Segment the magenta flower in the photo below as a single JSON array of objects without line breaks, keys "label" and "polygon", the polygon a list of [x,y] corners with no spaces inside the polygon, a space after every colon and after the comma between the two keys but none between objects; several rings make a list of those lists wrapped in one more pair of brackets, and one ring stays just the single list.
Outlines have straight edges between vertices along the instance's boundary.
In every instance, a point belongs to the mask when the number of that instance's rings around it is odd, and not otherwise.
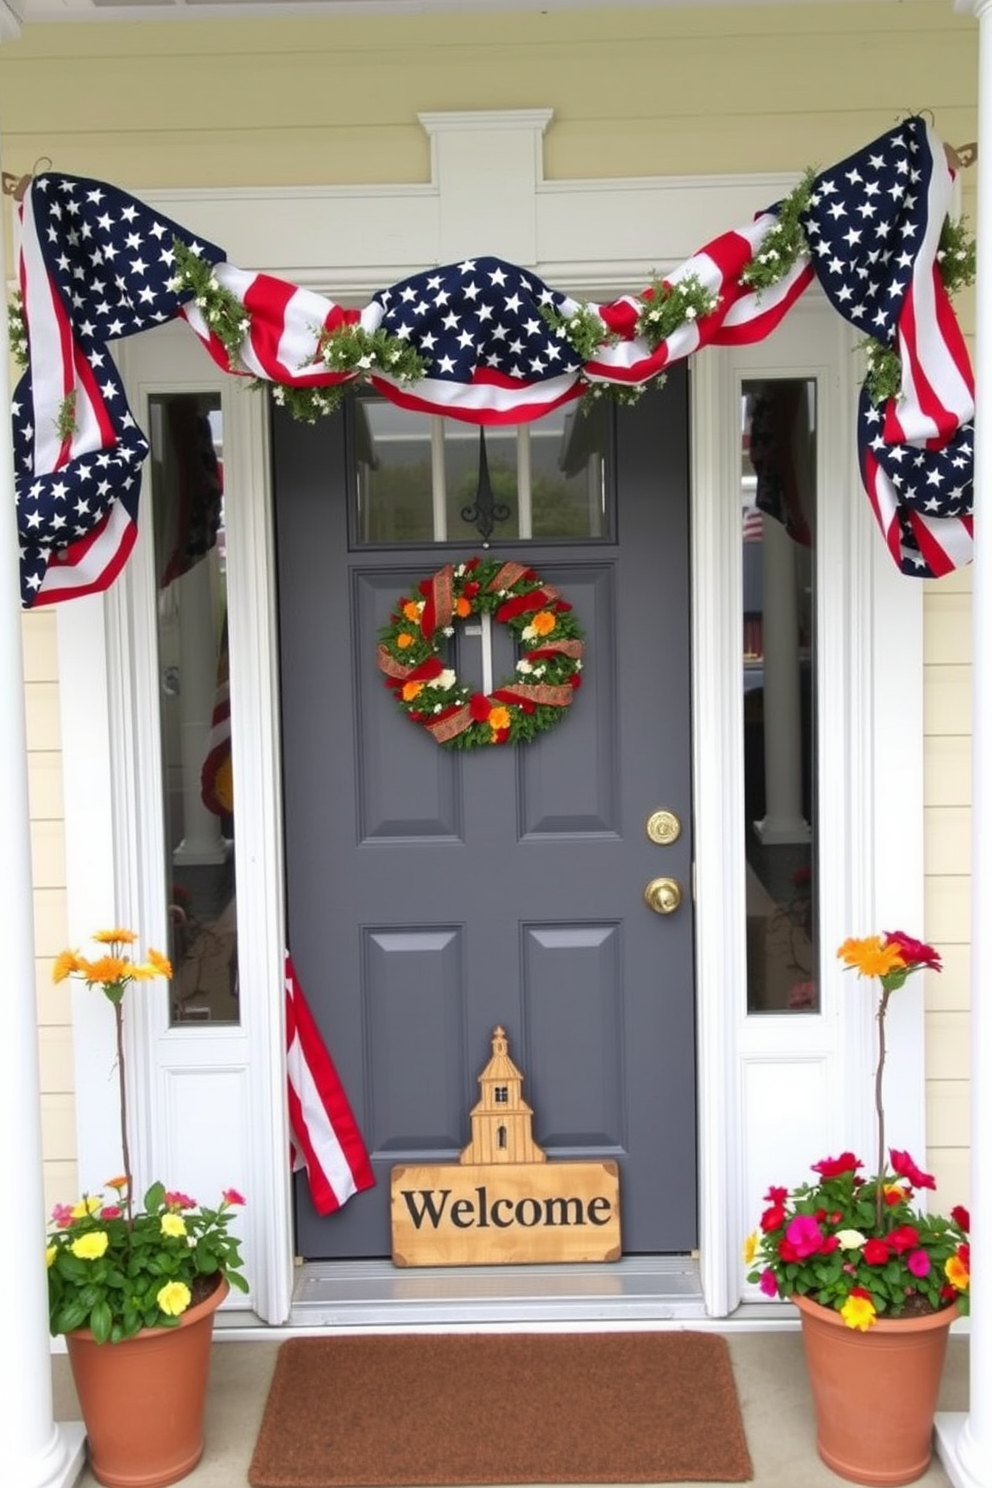
[{"label": "magenta flower", "polygon": [[785,1235],[798,1258],[805,1258],[819,1251],[824,1239],[824,1234],[814,1217],[807,1215],[796,1215],[786,1227]]},{"label": "magenta flower", "polygon": [[926,1251],[922,1249],[917,1249],[909,1253],[906,1258],[906,1265],[911,1274],[918,1278],[922,1278],[928,1275],[931,1267],[930,1259]]},{"label": "magenta flower", "polygon": [[52,1222],[60,1229],[64,1229],[68,1227],[71,1222],[73,1215],[73,1209],[71,1205],[61,1203],[57,1203],[53,1208],[52,1213]]},{"label": "magenta flower", "polygon": [[180,1191],[167,1191],[164,1196],[164,1202],[169,1209],[192,1209],[196,1207],[196,1201],[192,1198]]},{"label": "magenta flower", "polygon": [[236,1189],[231,1188],[222,1191],[222,1198],[225,1203],[229,1205],[237,1205],[244,1206],[246,1201]]},{"label": "magenta flower", "polygon": [[759,1283],[760,1289],[765,1296],[773,1299],[778,1297],[778,1284],[773,1271],[767,1268],[761,1275]]}]

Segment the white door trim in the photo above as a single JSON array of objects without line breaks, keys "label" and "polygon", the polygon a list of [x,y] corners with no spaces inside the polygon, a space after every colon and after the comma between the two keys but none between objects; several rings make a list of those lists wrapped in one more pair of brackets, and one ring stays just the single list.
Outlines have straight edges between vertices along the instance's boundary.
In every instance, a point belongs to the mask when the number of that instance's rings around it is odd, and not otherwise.
[{"label": "white door trim", "polygon": [[[826,1083],[818,1114],[826,1147],[864,1143],[871,1058],[870,1014],[825,956],[823,1013],[813,1018],[744,1016],[743,955],[743,785],[735,751],[740,743],[739,423],[736,388],[748,368],[807,370],[810,352],[783,354],[768,344],[734,353],[706,351],[693,362],[693,593],[700,1128],[701,1262],[707,1312],[716,1317],[732,1312],[740,1295],[740,1242],[754,1220],[762,1183],[789,1180],[781,1114],[753,1095],[816,1065]],[[821,531],[821,757],[830,805],[824,838],[824,944],[886,924],[919,925],[922,911],[922,587],[899,578],[875,533],[857,477],[852,435],[855,402],[849,342],[841,322],[811,295],[786,321],[811,333],[826,398],[818,486],[832,501]],[[230,567],[234,765],[239,788],[239,934],[249,972],[242,972],[243,1024],[237,1035],[181,1051],[203,1078],[185,1084],[183,1131],[193,1130],[188,1103],[201,1100],[208,1125],[213,1085],[245,1115],[243,1129],[224,1121],[225,1137],[242,1149],[220,1154],[217,1183],[237,1182],[230,1165],[245,1171],[254,1308],[268,1322],[288,1316],[292,1242],[284,1108],[281,980],[282,882],[269,474],[262,404],[235,379],[222,377],[200,352],[196,386],[223,385],[227,487],[242,499],[231,503]],[[481,172],[504,157],[506,130],[474,129],[471,152],[447,156],[449,173],[425,186],[140,193],[186,226],[219,242],[240,267],[263,268],[352,302],[430,262],[453,233],[471,243],[474,224],[457,222],[461,170]],[[106,918],[108,904],[136,915],[149,937],[164,901],[159,852],[136,855],[137,813],[154,809],[139,773],[112,786],[105,762],[146,758],[128,677],[132,668],[129,599],[141,575],[140,540],[131,571],[109,596],[66,604],[59,614],[70,930],[78,938]],[[520,212],[534,224],[537,274],[581,297],[637,287],[784,193],[792,181],[777,177],[544,183],[521,149]],[[92,1182],[106,1177],[105,1122],[92,1119],[106,1101],[107,1069],[94,1010],[77,1004],[76,1067],[80,1178]],[[170,1031],[149,1026],[135,1055],[136,1083],[152,1093],[139,1151],[150,1172],[169,1158],[171,1181],[186,1182],[162,1098],[165,1067],[179,1080]],[[913,991],[902,1004],[891,1035],[902,1044],[900,1089],[891,1091],[892,1128],[922,1150],[922,994]],[[121,362],[134,403],[165,374],[149,367],[147,336],[122,347]],[[115,854],[89,858],[94,823],[116,819]],[[518,126],[541,133],[546,111],[526,111]],[[807,1134],[789,1117],[793,1144]],[[851,923],[856,905],[870,921]],[[473,251],[500,252],[488,240]]]}]

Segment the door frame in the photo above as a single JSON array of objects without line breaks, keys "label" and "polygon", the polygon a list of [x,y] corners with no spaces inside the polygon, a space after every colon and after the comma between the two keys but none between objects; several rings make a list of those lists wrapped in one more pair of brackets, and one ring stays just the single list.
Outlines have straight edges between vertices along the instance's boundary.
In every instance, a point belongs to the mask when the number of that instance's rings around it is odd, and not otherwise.
[{"label": "door frame", "polygon": [[[707,1314],[726,1317],[741,1301],[740,1245],[767,1182],[784,1180],[768,1117],[774,1095],[816,1075],[827,1098],[789,1133],[788,1151],[866,1143],[871,1113],[859,1100],[870,1081],[872,1027],[869,1007],[850,998],[832,956],[821,957],[822,1009],[815,1016],[747,1016],[745,998],[739,483],[739,382],[749,375],[818,373],[825,402],[818,443],[818,489],[831,497],[818,537],[822,787],[839,806],[822,825],[823,945],[883,922],[919,923],[922,915],[922,814],[894,806],[922,799],[922,588],[896,575],[860,491],[853,438],[856,378],[851,336],[816,291],[810,291],[771,340],[748,349],[698,353],[690,367],[693,701],[701,1277]],[[233,769],[248,807],[239,819],[237,854],[244,1021],[239,1030],[168,1030],[163,1005],[148,1001],[130,1026],[138,1173],[190,1173],[206,1192],[234,1183],[252,1196],[243,1227],[252,1278],[251,1308],[265,1322],[284,1322],[292,1300],[293,1252],[284,1099],[282,956],[284,942],[271,504],[265,402],[213,368],[185,326],[170,326],[120,345],[118,358],[140,423],[148,393],[188,388],[192,356],[196,387],[220,389],[224,407],[226,486],[242,497],[228,512]],[[506,114],[422,116],[433,140],[431,186],[147,192],[143,199],[227,247],[237,263],[263,268],[353,303],[422,264],[464,257],[480,229],[495,234],[490,245],[578,295],[602,298],[645,281],[658,265],[643,249],[652,232],[663,268],[789,189],[792,179],[768,177],[544,183],[538,153],[549,109]],[[82,939],[108,908],[152,938],[164,931],[165,892],[154,822],[158,807],[153,646],[154,586],[147,543],[140,537],[127,571],[109,593],[58,607],[69,934]],[[74,1032],[79,1178],[92,1185],[113,1168],[113,1121],[106,1119],[112,1051],[99,1009],[75,1000]],[[520,205],[510,254],[475,187],[471,223],[459,211],[458,150],[446,167],[445,144],[472,129],[471,174],[477,182],[486,153],[518,168]],[[924,1147],[922,991],[909,989],[890,1030],[905,1078],[890,1099],[893,1120],[913,1151]],[[399,196],[421,261],[378,269],[371,284],[357,242],[382,220],[383,243],[394,247]],[[201,1152],[203,1122],[221,1120],[220,1154]],[[588,257],[574,257],[576,213],[599,234],[581,236]],[[329,218],[342,224],[338,261],[328,264]],[[185,337],[178,364],[165,351]]]}]

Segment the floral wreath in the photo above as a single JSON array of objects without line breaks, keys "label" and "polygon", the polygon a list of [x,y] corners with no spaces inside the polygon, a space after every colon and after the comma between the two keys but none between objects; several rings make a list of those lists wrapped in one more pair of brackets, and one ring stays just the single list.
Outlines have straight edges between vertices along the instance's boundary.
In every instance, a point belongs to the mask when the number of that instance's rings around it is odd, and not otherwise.
[{"label": "floral wreath", "polygon": [[[425,728],[438,743],[457,749],[492,744],[527,742],[558,724],[580,684],[584,641],[570,604],[532,569],[518,562],[472,558],[457,565],[448,564],[417,585],[416,598],[401,597],[389,623],[380,633],[378,664],[402,711]],[[512,631],[523,649],[514,676],[500,683],[490,694],[475,692],[461,682],[441,654],[454,629],[453,621],[487,613]]]}]

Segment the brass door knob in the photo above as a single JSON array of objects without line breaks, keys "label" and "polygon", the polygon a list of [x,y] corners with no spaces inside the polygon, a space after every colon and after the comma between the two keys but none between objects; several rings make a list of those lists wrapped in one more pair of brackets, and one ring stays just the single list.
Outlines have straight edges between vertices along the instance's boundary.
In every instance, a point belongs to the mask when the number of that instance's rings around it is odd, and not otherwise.
[{"label": "brass door knob", "polygon": [[649,908],[656,913],[662,915],[671,914],[680,907],[683,895],[681,886],[677,880],[669,877],[660,877],[650,880],[644,891],[644,899]]}]

